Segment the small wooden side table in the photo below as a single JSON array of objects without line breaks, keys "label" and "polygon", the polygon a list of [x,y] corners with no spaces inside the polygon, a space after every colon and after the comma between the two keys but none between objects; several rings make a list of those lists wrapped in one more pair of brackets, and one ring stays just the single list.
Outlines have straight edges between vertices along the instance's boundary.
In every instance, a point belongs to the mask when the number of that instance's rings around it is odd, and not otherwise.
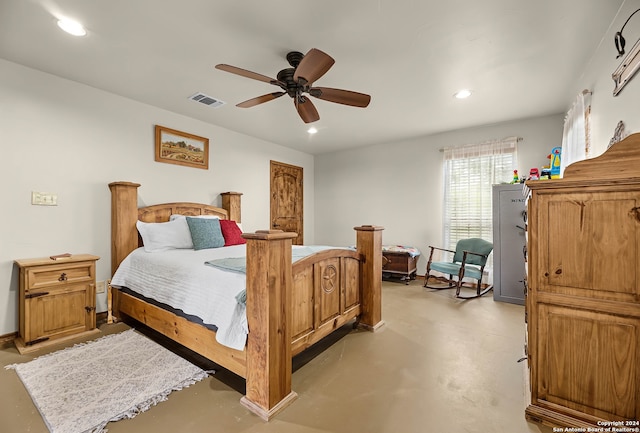
[{"label": "small wooden side table", "polygon": [[48,257],[14,260],[19,269],[19,335],[14,342],[20,354],[31,352],[55,343],[76,337],[100,332],[96,327],[96,288],[95,263],[100,257],[88,254],[79,254],[54,260]]}]

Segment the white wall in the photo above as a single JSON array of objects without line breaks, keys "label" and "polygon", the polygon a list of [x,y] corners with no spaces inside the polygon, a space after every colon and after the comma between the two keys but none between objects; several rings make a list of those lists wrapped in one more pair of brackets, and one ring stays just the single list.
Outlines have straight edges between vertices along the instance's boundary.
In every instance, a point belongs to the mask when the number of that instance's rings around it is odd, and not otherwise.
[{"label": "white wall", "polygon": [[[524,138],[518,145],[519,172],[525,175],[531,167],[540,167],[548,163],[546,156],[553,147],[561,145],[564,116],[573,103],[573,99],[566,103],[566,110],[556,115],[467,129],[400,142],[395,142],[317,156],[315,160],[316,210],[315,236],[318,243],[339,245],[353,243],[352,226],[363,224],[384,225],[383,242],[391,244],[406,244],[418,247],[425,253],[429,244],[439,245],[442,241],[442,193],[441,148],[516,135]],[[631,14],[640,7],[640,0],[626,0],[583,72],[573,83],[575,96],[584,89],[592,90],[591,132],[592,156],[596,156],[605,151],[619,121],[624,121],[627,133],[640,132],[640,74],[631,80],[618,96],[612,96],[614,85],[611,75],[624,59],[616,59],[614,36]],[[628,52],[640,37],[640,12],[632,17],[623,32]],[[418,272],[423,275],[426,262],[424,254],[420,261]],[[513,103],[527,103],[525,98]]]},{"label": "white wall", "polygon": [[[40,257],[63,252],[99,254],[98,281],[110,278],[110,198],[107,183],[118,179],[141,183],[140,198],[147,204],[171,201],[197,201],[220,205],[219,192],[230,190],[243,192],[243,227],[249,231],[268,228],[268,183],[270,158],[304,167],[305,240],[319,244],[348,245],[356,242],[352,227],[363,224],[385,225],[384,243],[415,245],[425,253],[429,244],[441,244],[442,189],[441,148],[516,135],[524,138],[519,144],[519,169],[522,173],[545,164],[550,149],[560,144],[564,114],[492,125],[324,155],[315,157],[230,131],[0,60],[0,134],[2,138],[0,165],[3,210],[0,228],[0,335],[17,331],[17,274],[12,261],[17,258]],[[615,59],[614,35],[633,11],[640,8],[640,0],[626,0],[585,70],[574,82],[576,94],[584,88],[592,90],[592,147],[594,156],[604,151],[619,120],[625,121],[627,132],[640,132],[640,77],[635,77],[617,97],[612,97],[613,83],[611,75],[623,59]],[[153,125],[158,124],[210,138],[210,167],[208,171],[154,162]],[[53,208],[30,205],[31,191],[58,193],[59,205]],[[628,51],[640,37],[640,13],[633,17],[624,30]],[[104,311],[104,298],[98,298],[99,311]],[[419,272],[424,273],[425,257],[421,258]],[[567,101],[567,111],[574,101]]]},{"label": "white wall", "polygon": [[[616,59],[617,53],[614,42],[615,33],[619,31],[633,12],[640,8],[640,0],[625,0],[620,10],[586,68],[582,77],[576,77],[575,94],[584,89],[593,90],[592,99],[591,128],[592,156],[596,156],[605,151],[613,135],[617,124],[621,119],[625,124],[627,133],[640,133],[640,72],[630,81],[618,96],[613,97],[614,82],[612,78],[612,74],[622,62],[623,58]],[[626,48],[627,54],[640,38],[640,12],[630,18],[622,33],[626,41]],[[571,105],[572,101],[568,101],[567,110]]]},{"label": "white wall", "polygon": [[520,173],[527,174],[532,167],[541,167],[548,163],[547,156],[553,147],[561,145],[563,114],[554,115],[461,130],[409,140],[315,156],[315,185],[316,211],[315,238],[318,243],[336,245],[347,245],[354,242],[351,227],[363,224],[384,225],[383,243],[415,246],[423,252],[417,273],[424,274],[426,263],[425,255],[428,251],[428,245],[442,245],[443,186],[442,181],[442,148],[513,136],[518,136],[524,139],[518,143],[518,165]]},{"label": "white wall", "polygon": [[[97,264],[98,281],[110,278],[110,201],[109,182],[122,180],[140,183],[139,197],[146,204],[176,201],[191,201],[221,205],[220,191],[243,191],[242,223],[246,231],[269,228],[269,172],[271,159],[304,167],[305,239],[313,243],[314,207],[314,175],[313,156],[217,127],[5,61],[0,59],[0,134],[2,141],[0,160],[0,183],[2,187],[2,223],[0,227],[0,336],[18,330],[17,306],[18,274],[12,262],[19,258],[42,257],[65,252],[94,254],[101,257]],[[210,161],[208,170],[154,162],[154,128],[156,124],[210,138]],[[31,205],[31,191],[57,193],[59,206],[49,207]],[[105,295],[98,295],[98,311],[106,310]]]}]

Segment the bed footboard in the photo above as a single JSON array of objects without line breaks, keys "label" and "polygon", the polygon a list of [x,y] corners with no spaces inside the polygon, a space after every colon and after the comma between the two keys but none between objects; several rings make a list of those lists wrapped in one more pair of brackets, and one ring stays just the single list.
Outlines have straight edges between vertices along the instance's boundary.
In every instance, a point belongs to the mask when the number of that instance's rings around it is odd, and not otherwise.
[{"label": "bed footboard", "polygon": [[[294,352],[299,352],[354,317],[359,316],[359,324],[369,330],[374,331],[384,324],[381,317],[382,227],[374,226],[355,227],[357,234],[357,251],[339,250],[330,250],[315,255],[296,263],[295,273],[291,261],[291,243],[296,234],[277,231],[261,231],[243,235],[247,240],[247,319],[248,325],[246,394],[240,402],[266,421],[270,419],[294,401],[298,395],[291,390],[291,357]],[[294,294],[294,285],[303,292]]]},{"label": "bed footboard", "polygon": [[331,249],[307,257],[293,264],[292,315],[291,325],[292,333],[292,355],[298,354],[335,330],[361,314],[360,273],[361,256],[357,251],[342,249]]}]

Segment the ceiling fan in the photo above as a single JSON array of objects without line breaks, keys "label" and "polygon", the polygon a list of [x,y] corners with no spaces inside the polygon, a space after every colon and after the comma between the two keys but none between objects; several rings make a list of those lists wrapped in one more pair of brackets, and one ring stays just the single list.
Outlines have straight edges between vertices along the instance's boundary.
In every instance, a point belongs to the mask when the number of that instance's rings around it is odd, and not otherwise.
[{"label": "ceiling fan", "polygon": [[298,114],[305,123],[310,123],[319,120],[319,115],[314,105],[306,95],[332,102],[362,108],[367,107],[371,99],[370,95],[347,90],[323,87],[314,87],[313,83],[327,72],[335,62],[333,58],[320,50],[313,48],[305,55],[296,51],[288,52],[286,58],[291,67],[279,71],[276,79],[257,73],[226,64],[219,64],[215,66],[217,69],[232,73],[278,86],[283,90],[259,96],[237,104],[236,107],[249,108],[273,100],[287,94],[292,98]]}]

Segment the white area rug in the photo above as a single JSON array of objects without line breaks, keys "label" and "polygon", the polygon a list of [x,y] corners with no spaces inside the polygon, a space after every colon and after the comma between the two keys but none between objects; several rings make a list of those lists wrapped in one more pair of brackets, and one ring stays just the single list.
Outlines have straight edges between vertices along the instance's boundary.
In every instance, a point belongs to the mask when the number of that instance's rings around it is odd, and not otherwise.
[{"label": "white area rug", "polygon": [[167,398],[172,391],[179,390],[207,377],[208,373],[132,329],[118,334],[108,335],[97,340],[45,355],[26,363],[9,365],[4,368],[15,369],[38,409],[51,433],[101,433],[108,422],[133,417]]}]

